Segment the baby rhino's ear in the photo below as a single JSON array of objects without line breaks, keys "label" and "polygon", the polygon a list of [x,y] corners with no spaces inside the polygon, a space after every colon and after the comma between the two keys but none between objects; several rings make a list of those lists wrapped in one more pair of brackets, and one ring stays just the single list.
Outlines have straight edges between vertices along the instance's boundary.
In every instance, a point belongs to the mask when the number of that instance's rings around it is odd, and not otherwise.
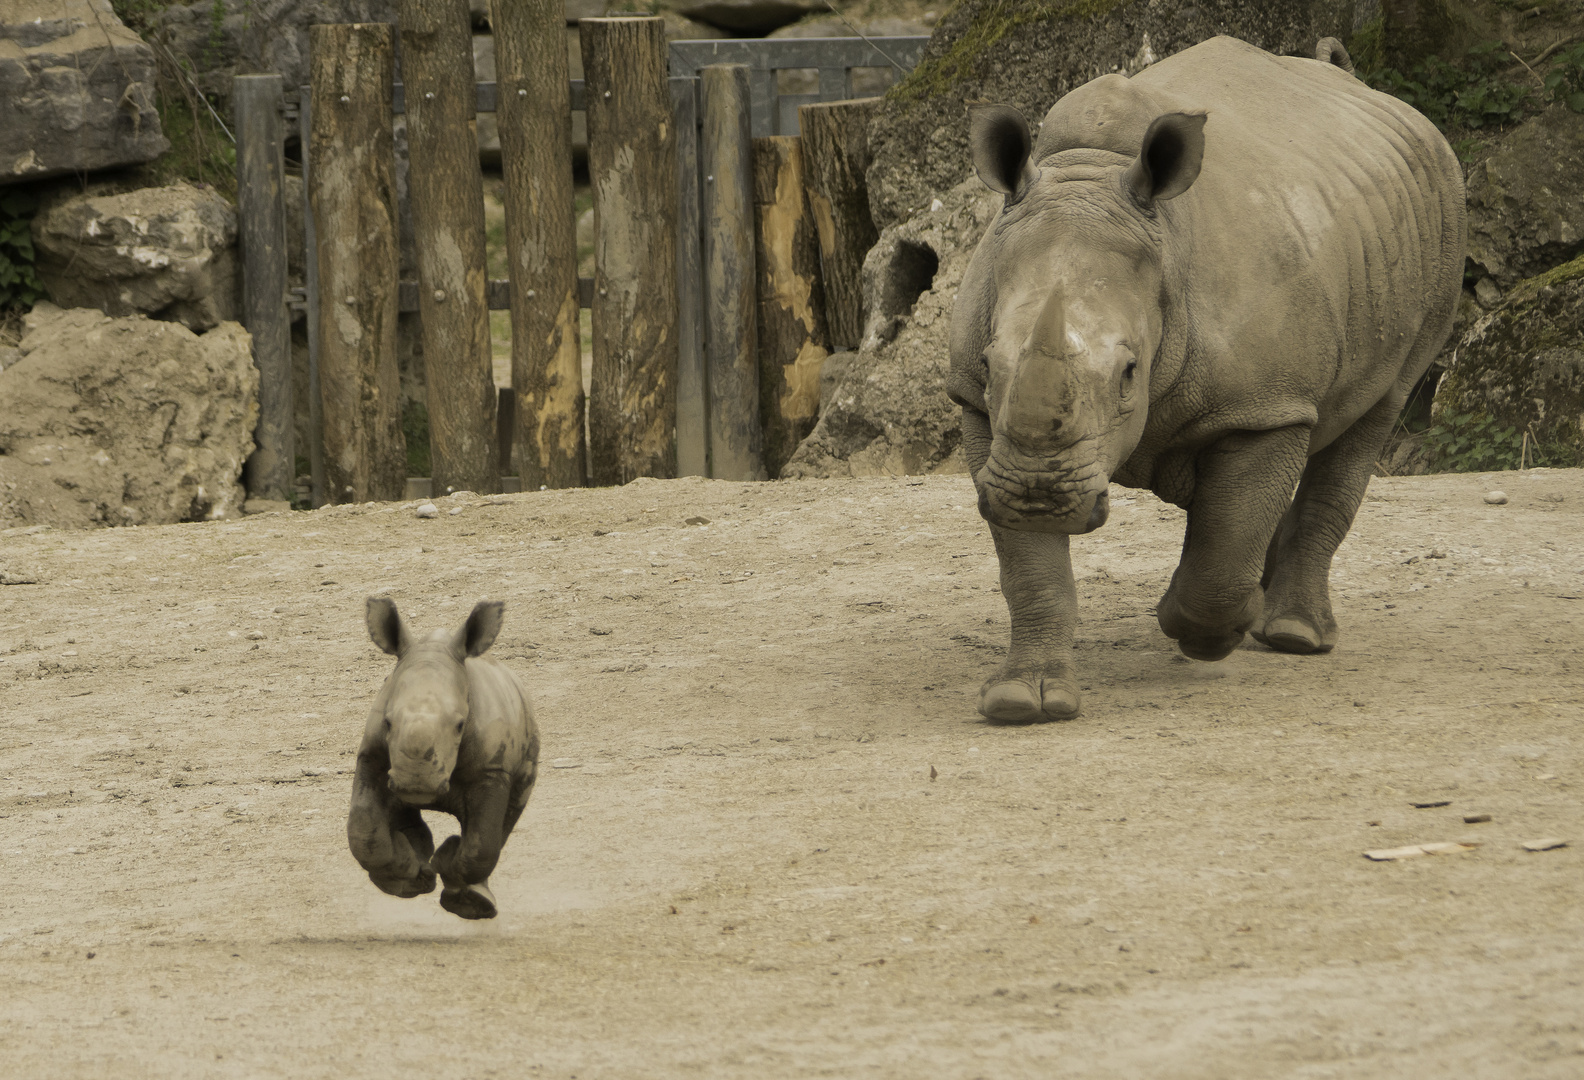
[{"label": "baby rhino's ear", "polygon": [[408,631],[393,601],[388,598],[370,598],[366,602],[366,622],[371,641],[385,653],[400,657],[406,650],[410,642]]},{"label": "baby rhino's ear", "polygon": [[504,604],[499,601],[482,601],[476,605],[459,633],[458,644],[463,655],[475,657],[480,656],[492,646],[501,628]]}]

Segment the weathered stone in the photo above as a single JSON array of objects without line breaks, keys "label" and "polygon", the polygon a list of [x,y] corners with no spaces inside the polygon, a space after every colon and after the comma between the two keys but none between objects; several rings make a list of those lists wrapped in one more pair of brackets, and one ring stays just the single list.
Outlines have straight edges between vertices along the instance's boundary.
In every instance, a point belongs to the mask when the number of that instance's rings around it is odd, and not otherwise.
[{"label": "weathered stone", "polygon": [[1560,455],[1562,464],[1575,464],[1584,454],[1584,255],[1571,262],[1514,286],[1501,306],[1478,321],[1461,339],[1435,397],[1433,416],[1468,413],[1491,416],[1504,425],[1530,434],[1532,440]]},{"label": "weathered stone", "polygon": [[154,51],[116,17],[109,0],[8,0],[0,6],[0,184],[147,162],[169,149],[154,105]]},{"label": "weathered stone", "polygon": [[1468,213],[1468,249],[1470,262],[1503,289],[1565,262],[1584,250],[1584,116],[1557,103],[1504,136],[1497,151],[1470,170],[1467,187]]},{"label": "weathered stone", "polygon": [[837,353],[828,360],[822,374],[820,419],[780,474],[784,478],[915,474],[960,470],[960,409],[947,398],[944,383],[949,367],[948,345],[951,305],[978,240],[1001,207],[1002,198],[975,179],[959,185],[920,214],[883,232],[864,263],[864,304],[867,317],[863,343],[857,353]]},{"label": "weathered stone", "polygon": [[33,220],[33,237],[38,256],[37,270],[54,302],[66,307],[92,307],[110,315],[147,314],[159,319],[174,320],[200,332],[234,316],[237,307],[236,212],[216,191],[179,182],[167,187],[142,189],[113,195],[93,195],[67,191],[50,198]]},{"label": "weathered stone", "polygon": [[1155,0],[1082,0],[1054,5],[1043,0],[964,0],[942,16],[919,66],[890,92],[871,128],[875,157],[868,174],[872,212],[881,229],[926,206],[935,193],[947,190],[971,173],[965,103],[981,99],[1020,109],[1033,126],[1059,97],[1097,76],[1112,72],[1131,74],[1164,57],[1219,34],[1235,36],[1272,52],[1312,56],[1319,38],[1330,36],[1346,40],[1355,23],[1353,0],[1208,0],[1190,5],[1162,4]]},{"label": "weathered stone", "polygon": [[257,420],[258,376],[251,359],[251,340],[241,325],[227,322],[200,337],[178,324],[139,317],[112,318],[92,309],[61,310],[46,301],[28,315],[21,360],[0,372],[0,527],[40,524],[77,528],[112,525],[167,523],[235,516],[245,495],[238,482]]}]

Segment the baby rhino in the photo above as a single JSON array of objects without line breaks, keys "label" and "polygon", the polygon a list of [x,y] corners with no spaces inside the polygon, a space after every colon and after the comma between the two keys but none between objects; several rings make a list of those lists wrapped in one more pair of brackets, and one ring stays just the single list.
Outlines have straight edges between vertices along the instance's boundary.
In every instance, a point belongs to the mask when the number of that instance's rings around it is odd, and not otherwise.
[{"label": "baby rhino", "polygon": [[[446,910],[466,919],[494,918],[498,910],[487,883],[506,840],[528,802],[536,778],[539,738],[526,692],[516,677],[500,664],[481,657],[494,643],[501,626],[503,603],[479,602],[459,631],[437,631],[414,639],[390,599],[369,598],[365,616],[372,641],[382,650],[397,657],[397,667],[384,684],[369,715],[358,756],[347,833],[351,851],[380,890],[406,899],[433,891],[437,871],[444,886],[439,901]],[[420,809],[443,811],[457,817],[462,835],[448,838],[437,851]]]}]

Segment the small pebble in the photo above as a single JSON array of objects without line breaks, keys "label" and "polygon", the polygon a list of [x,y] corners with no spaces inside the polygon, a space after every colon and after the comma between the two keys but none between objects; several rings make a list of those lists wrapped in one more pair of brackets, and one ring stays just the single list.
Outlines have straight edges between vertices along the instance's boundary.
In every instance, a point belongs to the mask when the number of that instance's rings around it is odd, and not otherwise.
[{"label": "small pebble", "polygon": [[588,632],[592,635],[597,636],[607,636],[611,634],[612,630],[608,628],[590,627]]},{"label": "small pebble", "polygon": [[702,526],[710,523],[710,519],[702,516],[691,516],[685,519],[685,524],[692,526]]},{"label": "small pebble", "polygon": [[1411,806],[1421,809],[1430,808],[1437,808],[1450,805],[1450,800],[1438,800],[1436,801],[1424,801],[1412,802]]},{"label": "small pebble", "polygon": [[263,632],[256,630],[249,631],[247,635],[248,639],[256,641],[263,640],[266,636]]},{"label": "small pebble", "polygon": [[1567,847],[1567,841],[1556,838],[1546,838],[1536,840],[1524,841],[1521,846],[1527,851],[1538,852]]},{"label": "small pebble", "polygon": [[1492,819],[1490,814],[1468,814],[1463,816],[1463,822],[1467,824],[1484,823],[1490,822]]},{"label": "small pebble", "polygon": [[1502,505],[1508,503],[1508,496],[1503,492],[1499,490],[1494,490],[1487,493],[1484,497],[1484,502],[1490,505]]},{"label": "small pebble", "polygon": [[418,506],[414,512],[417,518],[428,519],[437,517],[439,512],[436,506],[431,502],[427,502]]},{"label": "small pebble", "polygon": [[454,507],[447,512],[451,516],[455,516],[461,514],[463,508],[459,506],[460,507]]}]

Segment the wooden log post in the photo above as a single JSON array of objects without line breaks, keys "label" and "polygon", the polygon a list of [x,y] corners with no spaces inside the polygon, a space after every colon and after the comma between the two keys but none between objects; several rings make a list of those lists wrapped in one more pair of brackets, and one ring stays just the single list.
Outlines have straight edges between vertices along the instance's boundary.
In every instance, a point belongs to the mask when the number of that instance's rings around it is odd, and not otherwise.
[{"label": "wooden log post", "polygon": [[677,383],[677,476],[708,476],[707,382],[703,335],[703,271],[701,247],[700,184],[696,80],[688,77],[670,78],[673,118],[677,130],[678,224],[677,272],[679,357]]},{"label": "wooden log post", "polygon": [[775,477],[817,422],[821,367],[829,352],[817,233],[805,196],[800,139],[792,135],[754,139],[754,198],[756,215],[760,404],[764,463],[770,477]]},{"label": "wooden log post", "polygon": [[259,417],[254,439],[256,448],[246,464],[246,487],[252,500],[291,501],[295,484],[290,322],[286,305],[287,281],[286,219],[284,198],[283,81],[280,75],[246,75],[233,78],[237,157],[238,209],[244,289],[243,317],[252,340],[254,362],[260,373]]},{"label": "wooden log post", "polygon": [[676,475],[676,391],[678,352],[676,136],[667,86],[667,54],[663,19],[656,17],[583,19],[579,24],[587,103],[589,175],[594,197],[596,239],[594,293],[591,311],[593,367],[589,409],[591,478],[595,484],[620,484],[641,476],[668,477]]},{"label": "wooden log post", "polygon": [[512,328],[512,381],[516,408],[513,456],[524,491],[580,486],[585,482],[586,454],[579,318],[569,79],[564,0],[491,0],[497,76],[497,117],[502,157]]},{"label": "wooden log post", "polygon": [[398,499],[404,495],[406,456],[401,426],[396,341],[398,305],[398,250],[391,93],[395,37],[388,23],[310,27],[312,129],[309,195],[317,243],[308,256],[317,260],[319,371],[326,501],[338,503]]},{"label": "wooden log post", "polygon": [[493,383],[486,291],[485,229],[481,173],[476,134],[476,98],[468,6],[458,0],[400,0],[398,12],[410,162],[410,195],[418,262],[419,299],[431,445],[432,489],[436,497],[457,489],[489,494],[499,490],[495,421],[496,391]]},{"label": "wooden log post", "polygon": [[829,330],[834,346],[853,350],[860,344],[863,326],[861,273],[864,257],[879,237],[870,213],[865,175],[872,159],[867,131],[882,99],[870,98],[808,105],[799,108],[803,147],[805,182],[819,237]]},{"label": "wooden log post", "polygon": [[719,480],[764,480],[759,409],[755,241],[749,71],[746,65],[708,65],[701,71],[703,191],[706,347],[709,396],[710,475]]}]

